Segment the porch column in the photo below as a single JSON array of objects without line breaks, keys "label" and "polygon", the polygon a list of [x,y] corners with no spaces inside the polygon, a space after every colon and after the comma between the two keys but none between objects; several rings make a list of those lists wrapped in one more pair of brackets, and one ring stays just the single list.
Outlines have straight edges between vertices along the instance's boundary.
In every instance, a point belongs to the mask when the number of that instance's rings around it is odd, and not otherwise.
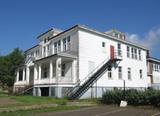
[{"label": "porch column", "polygon": [[61,39],[61,53],[63,50],[63,41]]},{"label": "porch column", "polygon": [[46,53],[45,56],[48,56],[48,44],[45,48]]},{"label": "porch column", "polygon": [[36,96],[36,89],[37,88],[33,87],[33,96]]},{"label": "porch column", "polygon": [[37,69],[37,65],[35,63],[34,68],[34,80],[38,79],[38,75],[37,72],[38,74]]},{"label": "porch column", "polygon": [[25,81],[25,68],[23,68],[23,81]]},{"label": "porch column", "polygon": [[62,97],[60,96],[61,94],[61,89],[62,88],[58,87],[58,80],[60,76],[61,78],[61,67],[62,59],[61,58],[57,58],[56,61],[56,85],[57,83],[56,92],[56,96],[58,97]]},{"label": "porch column", "polygon": [[41,96],[41,88],[40,87],[36,88],[38,89],[38,96]]},{"label": "porch column", "polygon": [[28,66],[26,69],[26,78],[27,82],[29,82],[30,72],[30,70]]},{"label": "porch column", "polygon": [[77,60],[73,60],[72,65],[72,82],[75,83],[77,82]]},{"label": "porch column", "polygon": [[42,79],[41,78],[41,64],[39,64],[39,75],[38,80]]},{"label": "porch column", "polygon": [[52,54],[54,54],[54,43],[51,48],[52,50]]},{"label": "porch column", "polygon": [[51,87],[49,87],[49,96],[51,96]]},{"label": "porch column", "polygon": [[19,70],[17,70],[16,81],[17,83],[19,80]]},{"label": "porch column", "polygon": [[61,58],[57,58],[56,61],[56,75],[57,79],[59,77],[61,77],[61,67],[62,59]]},{"label": "porch column", "polygon": [[50,73],[49,78],[51,83],[51,79],[53,78],[53,62],[54,61],[50,60]]}]

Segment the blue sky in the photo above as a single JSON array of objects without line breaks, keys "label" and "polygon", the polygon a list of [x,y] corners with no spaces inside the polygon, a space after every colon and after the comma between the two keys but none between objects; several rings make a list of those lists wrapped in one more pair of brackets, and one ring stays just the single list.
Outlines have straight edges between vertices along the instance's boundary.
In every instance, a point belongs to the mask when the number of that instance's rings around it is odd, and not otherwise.
[{"label": "blue sky", "polygon": [[135,42],[143,44],[151,49],[153,57],[160,58],[160,54],[157,53],[160,51],[160,0],[1,0],[0,3],[0,54],[3,55],[7,54],[13,50],[13,48],[19,47],[23,50],[27,49],[38,43],[38,41],[36,38],[39,34],[47,30],[52,27],[63,29],[66,29],[76,24],[83,24],[101,31],[106,31],[110,29],[115,28],[127,33],[128,39]]}]

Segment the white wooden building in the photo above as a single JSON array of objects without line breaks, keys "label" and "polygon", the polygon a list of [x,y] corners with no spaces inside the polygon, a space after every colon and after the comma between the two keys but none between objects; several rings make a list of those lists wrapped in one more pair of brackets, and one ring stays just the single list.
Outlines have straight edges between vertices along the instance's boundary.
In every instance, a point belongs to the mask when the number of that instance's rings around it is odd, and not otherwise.
[{"label": "white wooden building", "polygon": [[101,97],[104,92],[108,89],[112,89],[115,87],[122,88],[125,80],[126,88],[146,89],[150,84],[150,78],[147,74],[147,53],[148,49],[140,45],[127,41],[125,34],[117,30],[113,30],[105,32],[101,32],[87,27],[82,25],[76,25],[64,31],[57,29],[53,28],[42,34],[38,38],[40,42],[35,46],[31,48],[26,51],[26,59],[25,64],[17,69],[17,78],[14,85],[14,92],[22,92],[31,89],[31,90],[35,96],[50,96],[63,97],[69,95],[75,98],[97,97]]}]

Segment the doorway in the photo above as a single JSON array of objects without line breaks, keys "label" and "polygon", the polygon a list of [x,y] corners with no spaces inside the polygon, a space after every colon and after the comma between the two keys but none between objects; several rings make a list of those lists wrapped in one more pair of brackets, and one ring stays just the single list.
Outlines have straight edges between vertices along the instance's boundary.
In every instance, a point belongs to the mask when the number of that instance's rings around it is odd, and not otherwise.
[{"label": "doorway", "polygon": [[49,87],[41,87],[41,96],[49,96]]},{"label": "doorway", "polygon": [[114,59],[115,55],[115,53],[114,46],[110,45],[110,59]]}]

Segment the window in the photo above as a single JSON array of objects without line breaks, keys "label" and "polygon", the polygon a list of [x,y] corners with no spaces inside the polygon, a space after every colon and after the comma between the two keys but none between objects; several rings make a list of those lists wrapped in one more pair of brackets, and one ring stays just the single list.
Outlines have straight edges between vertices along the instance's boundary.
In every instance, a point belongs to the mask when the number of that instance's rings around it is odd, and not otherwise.
[{"label": "window", "polygon": [[44,70],[43,77],[43,78],[47,78],[48,76],[48,68],[46,67],[42,70]]},{"label": "window", "polygon": [[43,47],[43,54],[46,55],[46,47]]},{"label": "window", "polygon": [[102,42],[102,47],[105,47],[105,42]]},{"label": "window", "polygon": [[61,41],[59,39],[58,44],[58,53],[61,52]]},{"label": "window", "polygon": [[22,81],[23,79],[23,70],[20,70],[19,73],[19,81]]},{"label": "window", "polygon": [[108,78],[111,79],[112,79],[112,69],[110,65],[108,68]]},{"label": "window", "polygon": [[115,33],[115,37],[118,38],[118,33]]},{"label": "window", "polygon": [[141,58],[141,50],[138,50],[139,58],[139,60],[143,60]]},{"label": "window", "polygon": [[25,72],[24,80],[26,80],[27,73],[26,75],[27,70],[26,67],[25,70],[24,68]]},{"label": "window", "polygon": [[67,39],[67,50],[71,50],[71,43],[70,36],[68,36]]},{"label": "window", "polygon": [[49,52],[50,48],[51,45],[47,45],[47,49]]},{"label": "window", "polygon": [[121,44],[119,42],[117,46],[118,48],[118,56],[122,56],[121,49]]},{"label": "window", "polygon": [[141,80],[143,77],[142,73],[142,69],[139,70],[140,78]]},{"label": "window", "polygon": [[134,49],[134,58],[137,59],[137,49]]},{"label": "window", "polygon": [[62,71],[61,75],[64,76],[65,76],[65,66],[66,68],[65,64],[62,64]]},{"label": "window", "polygon": [[31,56],[34,57],[34,52],[31,52]]},{"label": "window", "polygon": [[47,41],[47,39],[44,39],[44,43],[48,42]]},{"label": "window", "polygon": [[39,56],[39,50],[40,49],[36,50],[36,57]]},{"label": "window", "polygon": [[55,42],[54,45],[54,53],[56,54],[58,50],[57,49],[57,42]]},{"label": "window", "polygon": [[153,64],[153,71],[159,72],[160,70],[160,65],[158,64]]},{"label": "window", "polygon": [[133,60],[134,58],[134,50],[135,49],[131,48],[131,53]]},{"label": "window", "polygon": [[131,80],[131,68],[128,68],[128,80]]},{"label": "window", "polygon": [[120,65],[118,68],[118,78],[121,79],[122,79],[122,67]]},{"label": "window", "polygon": [[152,69],[154,72],[155,67],[154,69],[154,64],[152,64]]},{"label": "window", "polygon": [[66,51],[67,49],[66,42],[66,38],[64,38],[63,41],[63,51]]},{"label": "window", "polygon": [[130,48],[131,47],[127,46],[127,57],[130,58]]}]

